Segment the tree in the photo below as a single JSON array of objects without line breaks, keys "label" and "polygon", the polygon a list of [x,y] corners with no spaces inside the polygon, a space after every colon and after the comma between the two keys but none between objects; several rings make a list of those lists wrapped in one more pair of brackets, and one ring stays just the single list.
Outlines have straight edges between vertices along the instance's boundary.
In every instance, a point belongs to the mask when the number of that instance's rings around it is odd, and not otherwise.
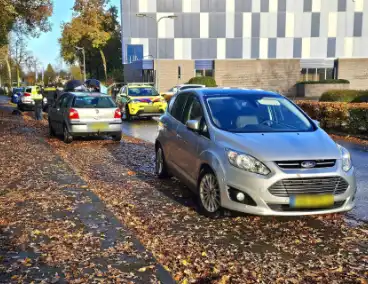
[{"label": "tree", "polygon": [[59,40],[61,47],[61,54],[64,59],[71,64],[75,62],[76,58],[76,52],[75,47],[78,46],[83,47],[88,55],[94,55],[94,50],[97,50],[101,58],[105,77],[107,81],[107,63],[105,53],[103,49],[111,38],[112,32],[109,28],[112,22],[111,13],[105,9],[107,2],[106,0],[91,0],[87,1],[83,0],[76,0],[73,8],[74,12],[74,15],[71,22],[63,24],[62,29],[62,36]]},{"label": "tree", "polygon": [[74,65],[70,66],[70,71],[71,77],[75,80],[83,80],[83,76],[81,70],[78,66]]},{"label": "tree", "polygon": [[47,85],[51,83],[54,83],[56,79],[56,73],[53,68],[51,64],[48,64],[46,69],[44,73],[44,79],[45,85]]},{"label": "tree", "polygon": [[11,30],[16,30],[24,34],[30,34],[33,36],[38,36],[40,32],[45,32],[50,30],[51,26],[48,19],[52,14],[53,11],[52,0],[0,0],[0,47],[8,44],[8,35]]},{"label": "tree", "polygon": [[14,33],[12,36],[10,43],[10,47],[9,54],[10,57],[14,63],[14,67],[16,71],[17,85],[19,88],[20,84],[20,79],[22,71],[22,66],[23,64],[27,64],[27,61],[31,59],[31,55],[29,51],[27,49],[26,42],[24,36],[18,33]]}]

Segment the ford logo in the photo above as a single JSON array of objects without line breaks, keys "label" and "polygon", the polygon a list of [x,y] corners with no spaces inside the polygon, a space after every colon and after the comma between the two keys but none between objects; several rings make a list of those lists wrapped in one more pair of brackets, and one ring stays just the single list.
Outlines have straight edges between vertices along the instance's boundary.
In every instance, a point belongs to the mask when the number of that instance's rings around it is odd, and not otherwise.
[{"label": "ford logo", "polygon": [[305,161],[301,163],[301,166],[304,168],[314,168],[316,166],[316,162],[312,161]]}]

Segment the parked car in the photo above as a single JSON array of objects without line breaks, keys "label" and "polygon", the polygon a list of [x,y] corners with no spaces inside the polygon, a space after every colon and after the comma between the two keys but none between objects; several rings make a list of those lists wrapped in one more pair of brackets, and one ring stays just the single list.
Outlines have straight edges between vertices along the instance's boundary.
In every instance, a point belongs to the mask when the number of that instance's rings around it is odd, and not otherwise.
[{"label": "parked car", "polygon": [[21,96],[18,105],[18,109],[21,111],[25,111],[29,110],[30,111],[34,110],[35,106],[35,100],[40,99],[41,101],[43,97],[42,94],[41,88],[38,86],[27,86]]},{"label": "parked car", "polygon": [[51,136],[62,135],[64,143],[71,143],[74,137],[80,136],[84,137],[88,136],[105,135],[112,136],[113,140],[120,141],[122,136],[121,123],[121,113],[110,96],[97,93],[88,93],[66,92],[50,107],[48,120],[49,124],[49,131]]},{"label": "parked car", "polygon": [[167,107],[167,103],[165,99],[157,92],[155,88],[148,84],[132,83],[133,84],[128,84],[123,87],[116,97],[116,102],[119,103],[124,96],[127,102],[125,106],[124,112],[126,120],[130,120],[135,117],[150,117],[161,116],[165,112]]},{"label": "parked car", "polygon": [[42,93],[43,97],[42,104],[42,108],[44,112],[48,112],[49,107],[54,103],[58,96],[57,93],[57,89],[54,87],[45,87]]},{"label": "parked car", "polygon": [[260,215],[305,215],[340,212],[351,210],[354,205],[357,186],[349,151],[337,144],[310,118],[297,106],[286,98],[276,93],[258,90],[206,88],[180,92],[172,100],[166,113],[160,118],[158,135],[155,146],[156,150],[156,170],[158,177],[163,178],[173,175],[177,177],[198,194],[200,207],[207,216],[218,217],[222,208]]},{"label": "parked car", "polygon": [[160,95],[163,95],[166,100],[167,101],[169,102],[174,95],[180,91],[186,90],[188,89],[199,88],[203,88],[207,87],[205,85],[191,84],[180,84],[182,85],[178,85],[172,88],[166,92],[165,92]]}]

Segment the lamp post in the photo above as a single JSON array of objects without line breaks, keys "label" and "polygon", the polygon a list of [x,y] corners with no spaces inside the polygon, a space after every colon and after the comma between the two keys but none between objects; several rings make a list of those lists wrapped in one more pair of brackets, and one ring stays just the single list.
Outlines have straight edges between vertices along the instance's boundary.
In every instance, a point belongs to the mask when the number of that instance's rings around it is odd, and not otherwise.
[{"label": "lamp post", "polygon": [[157,22],[156,23],[157,34],[156,43],[156,59],[157,63],[156,68],[156,88],[159,93],[159,77],[158,75],[159,65],[159,25],[160,21],[164,19],[171,19],[173,20],[177,18],[177,16],[175,15],[163,16],[156,20],[156,18],[148,15],[140,13],[135,15],[142,18],[144,17],[152,19]]},{"label": "lamp post", "polygon": [[86,63],[85,58],[85,49],[83,47],[79,47],[75,46],[76,49],[82,51],[83,59],[83,67],[84,83],[86,80],[86,66],[85,61]]}]

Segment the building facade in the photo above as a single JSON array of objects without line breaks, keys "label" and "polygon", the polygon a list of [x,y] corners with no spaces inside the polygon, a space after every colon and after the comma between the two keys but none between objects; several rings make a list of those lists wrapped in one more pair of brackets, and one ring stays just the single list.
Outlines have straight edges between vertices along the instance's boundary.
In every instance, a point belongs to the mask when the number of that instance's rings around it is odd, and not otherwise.
[{"label": "building facade", "polygon": [[[141,68],[155,68],[154,60],[161,60],[157,72],[159,78],[174,73],[174,77],[167,80],[167,84],[174,84],[197,75],[214,76],[219,85],[226,85],[250,87],[274,86],[281,77],[290,81],[275,89],[284,89],[299,80],[312,79],[317,80],[341,77],[343,72],[335,60],[355,62],[360,65],[357,77],[364,78],[364,62],[368,67],[368,0],[122,0],[122,13],[123,57],[128,70],[133,66],[137,66],[137,61],[142,61]],[[157,26],[156,20],[169,15],[176,15],[175,19],[162,19]],[[179,68],[182,74],[176,79]],[[360,81],[360,86],[365,84]],[[170,87],[165,85],[164,89]]]}]

